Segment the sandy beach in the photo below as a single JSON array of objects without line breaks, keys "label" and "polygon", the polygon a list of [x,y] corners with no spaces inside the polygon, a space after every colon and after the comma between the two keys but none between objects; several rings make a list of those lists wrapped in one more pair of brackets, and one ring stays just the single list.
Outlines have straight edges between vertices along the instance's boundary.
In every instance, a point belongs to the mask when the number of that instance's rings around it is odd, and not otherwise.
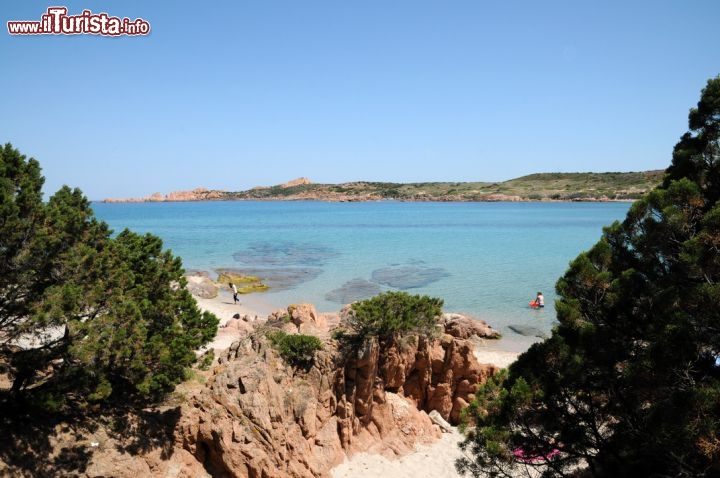
[{"label": "sandy beach", "polygon": [[229,348],[232,343],[240,337],[241,331],[234,328],[226,328],[225,326],[237,313],[241,317],[247,316],[253,319],[258,318],[265,318],[269,313],[260,312],[242,302],[238,305],[233,303],[232,295],[228,292],[220,291],[217,297],[211,299],[194,297],[200,309],[214,314],[220,319],[218,332],[214,340],[205,347],[205,350],[212,348],[216,351],[216,357],[218,351]]},{"label": "sandy beach", "polygon": [[463,439],[462,434],[456,430],[452,433],[444,433],[438,441],[432,444],[417,446],[414,452],[396,459],[392,460],[376,454],[360,453],[353,456],[340,465],[332,469],[332,478],[362,478],[380,476],[409,477],[418,478],[450,478],[463,477],[455,469],[454,463],[456,459],[463,455],[457,444]]},{"label": "sandy beach", "polygon": [[[392,460],[378,454],[357,453],[332,470],[332,478],[365,478],[369,476],[411,476],[415,478],[455,478],[464,476],[456,472],[454,465],[455,460],[463,455],[458,445],[464,436],[455,428],[452,433],[444,433],[439,441],[429,445],[418,445],[413,453]],[[195,298],[201,309],[214,313],[221,320],[216,339],[205,348],[213,348],[217,352],[229,347],[239,336],[240,330],[222,327],[236,314],[264,320],[270,311],[281,308],[271,306],[251,297],[243,297],[243,302],[239,305],[234,304],[231,295],[224,291],[220,291],[219,295],[212,299]],[[519,354],[498,349],[496,344],[486,340],[476,348],[475,354],[480,362],[505,367],[514,361]]]}]

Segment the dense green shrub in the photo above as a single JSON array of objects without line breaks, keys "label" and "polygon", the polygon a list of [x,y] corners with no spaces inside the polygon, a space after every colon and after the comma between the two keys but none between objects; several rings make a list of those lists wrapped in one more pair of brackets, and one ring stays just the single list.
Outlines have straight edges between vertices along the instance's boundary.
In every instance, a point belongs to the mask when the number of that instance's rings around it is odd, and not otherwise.
[{"label": "dense green shrub", "polygon": [[309,367],[313,361],[315,352],[322,349],[322,342],[318,337],[309,335],[297,334],[288,334],[281,330],[276,329],[269,331],[266,335],[283,359],[290,364],[299,367]]},{"label": "dense green shrub", "polygon": [[[196,361],[195,350],[215,337],[218,320],[213,314],[201,313],[186,287],[181,260],[162,248],[162,240],[150,234],[139,235],[126,230],[113,237],[107,225],[95,218],[89,202],[79,190],[65,186],[44,202],[41,191],[43,180],[38,161],[26,158],[9,144],[0,149],[0,358],[12,380],[11,399],[18,402],[27,399],[36,403],[65,404],[64,396],[100,402],[110,398],[159,399],[184,378],[184,370]],[[26,343],[29,337],[45,337],[36,345],[17,348],[16,343]]]},{"label": "dense green shrub", "polygon": [[360,336],[377,336],[381,338],[386,338],[410,332],[415,332],[426,335],[434,335],[438,319],[442,313],[443,300],[427,296],[413,295],[403,292],[386,292],[366,300],[357,302],[352,305],[348,321],[348,325]]}]

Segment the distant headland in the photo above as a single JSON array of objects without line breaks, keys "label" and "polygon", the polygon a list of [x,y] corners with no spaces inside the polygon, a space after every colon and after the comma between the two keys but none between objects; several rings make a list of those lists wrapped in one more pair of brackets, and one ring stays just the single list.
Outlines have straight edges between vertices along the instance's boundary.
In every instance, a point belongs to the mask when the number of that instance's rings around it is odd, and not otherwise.
[{"label": "distant headland", "polygon": [[661,183],[664,173],[663,169],[640,172],[569,173],[537,173],[502,182],[444,182],[400,183],[359,181],[339,184],[325,184],[315,183],[304,177],[274,186],[260,186],[244,191],[228,191],[199,188],[188,191],[177,191],[166,194],[158,193],[139,198],[107,198],[104,202],[170,202],[193,201],[250,200],[309,200],[337,202],[392,200],[407,201],[449,201],[472,202],[523,201],[629,201],[637,199],[645,193]]}]

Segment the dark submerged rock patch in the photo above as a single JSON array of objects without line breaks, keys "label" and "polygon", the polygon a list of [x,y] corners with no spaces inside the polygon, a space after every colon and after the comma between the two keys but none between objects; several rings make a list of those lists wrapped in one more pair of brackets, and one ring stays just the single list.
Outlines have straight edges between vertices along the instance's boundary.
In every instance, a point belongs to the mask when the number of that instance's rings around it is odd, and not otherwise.
[{"label": "dark submerged rock patch", "polygon": [[327,261],[340,255],[336,250],[330,247],[318,244],[287,241],[276,242],[272,241],[264,241],[251,244],[247,249],[236,252],[233,256],[235,261],[252,266],[264,267],[271,266],[310,266],[317,267],[325,265]]},{"label": "dark submerged rock patch", "polygon": [[547,334],[541,330],[535,327],[531,326],[513,324],[508,326],[508,328],[517,334],[530,337],[547,338]]},{"label": "dark submerged rock patch", "polygon": [[329,301],[342,304],[346,304],[365,299],[370,298],[382,292],[382,288],[375,283],[366,280],[361,278],[355,278],[345,283],[340,287],[329,292],[325,295],[325,299]]},{"label": "dark submerged rock patch", "polygon": [[391,287],[403,290],[422,287],[439,280],[450,275],[444,268],[434,268],[412,265],[404,265],[402,266],[393,266],[377,269],[372,272],[372,280],[377,283]]}]

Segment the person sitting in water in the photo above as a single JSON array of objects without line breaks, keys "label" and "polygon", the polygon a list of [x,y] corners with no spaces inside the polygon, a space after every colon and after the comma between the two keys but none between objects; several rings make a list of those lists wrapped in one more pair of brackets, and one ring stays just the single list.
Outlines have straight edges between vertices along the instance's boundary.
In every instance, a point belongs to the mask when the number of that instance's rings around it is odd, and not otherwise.
[{"label": "person sitting in water", "polygon": [[538,292],[536,298],[534,302],[535,306],[535,307],[542,308],[544,307],[544,297],[542,293],[543,292]]}]

